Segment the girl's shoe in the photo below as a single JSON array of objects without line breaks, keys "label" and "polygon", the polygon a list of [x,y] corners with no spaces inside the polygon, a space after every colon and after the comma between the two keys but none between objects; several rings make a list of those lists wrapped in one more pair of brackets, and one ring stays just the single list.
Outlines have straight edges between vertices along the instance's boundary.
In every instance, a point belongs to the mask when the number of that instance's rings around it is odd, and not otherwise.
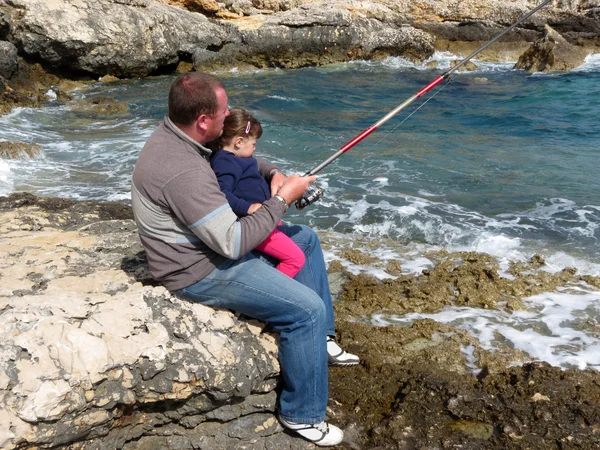
[{"label": "girl's shoe", "polygon": [[335,341],[334,336],[327,336],[327,342],[328,364],[332,366],[347,366],[356,365],[360,363],[360,358],[353,354],[348,353],[341,348]]},{"label": "girl's shoe", "polygon": [[339,444],[343,438],[343,431],[339,428],[333,425],[328,424],[324,421],[317,424],[304,424],[287,421],[281,417],[278,418],[285,427],[296,432],[304,438],[318,446],[333,446]]}]

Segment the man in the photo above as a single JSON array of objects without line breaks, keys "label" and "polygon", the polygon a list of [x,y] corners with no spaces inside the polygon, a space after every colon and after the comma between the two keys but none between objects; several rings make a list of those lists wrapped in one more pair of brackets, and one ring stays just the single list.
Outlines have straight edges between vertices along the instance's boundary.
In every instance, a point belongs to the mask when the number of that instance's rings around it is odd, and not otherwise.
[{"label": "man", "polygon": [[302,197],[314,177],[286,176],[274,166],[258,159],[260,172],[270,183],[273,196],[255,213],[238,219],[220,189],[209,162],[211,151],[202,145],[220,136],[225,118],[229,114],[228,99],[224,85],[219,79],[205,73],[188,73],[175,80],[169,92],[168,114],[146,143],[140,154],[133,173],[132,206],[152,275],[178,296],[210,306],[227,308],[268,323],[280,334],[279,355],[283,385],[279,403],[279,417],[283,425],[319,446],[337,445],[343,438],[342,430],[324,421],[328,394],[328,364],[343,365],[359,364],[358,357],[345,352],[334,342],[334,318],[323,255],[317,235],[306,226],[279,226],[306,253],[306,264],[293,280],[278,271],[260,253],[251,251],[276,227],[291,203]]}]

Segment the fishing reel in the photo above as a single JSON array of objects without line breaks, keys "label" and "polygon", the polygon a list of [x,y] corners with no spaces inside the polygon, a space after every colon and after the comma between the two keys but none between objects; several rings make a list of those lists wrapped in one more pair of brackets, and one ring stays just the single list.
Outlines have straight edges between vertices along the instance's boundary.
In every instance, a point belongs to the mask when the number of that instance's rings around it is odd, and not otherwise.
[{"label": "fishing reel", "polygon": [[307,189],[305,193],[302,198],[298,199],[295,204],[297,210],[301,210],[320,199],[324,193],[323,189],[315,185],[310,185]]}]

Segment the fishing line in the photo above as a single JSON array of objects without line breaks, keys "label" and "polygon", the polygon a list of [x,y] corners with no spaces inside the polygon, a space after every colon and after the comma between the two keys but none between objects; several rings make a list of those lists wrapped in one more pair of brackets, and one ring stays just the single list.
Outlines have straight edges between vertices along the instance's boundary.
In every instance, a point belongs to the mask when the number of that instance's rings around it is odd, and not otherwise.
[{"label": "fishing line", "polygon": [[371,147],[373,149],[379,146],[379,144],[385,140],[389,135],[395,131],[411,117],[423,107],[437,95],[447,86],[454,80],[450,77],[447,82],[443,85],[428,98],[423,102],[399,123],[395,127],[390,130],[378,141]]},{"label": "fishing line", "polygon": [[[305,176],[311,176],[317,173],[368,136],[419,98],[428,92],[441,82],[449,78],[450,74],[457,70],[482,51],[491,45],[519,24],[530,17],[553,0],[545,0],[545,1],[524,15],[482,46],[473,52],[450,69],[432,81],[427,85],[398,106],[388,113],[376,123],[366,129],[343,146],[333,155],[306,173]],[[321,198],[324,192],[320,187],[314,185],[309,187],[303,197],[296,202],[296,208],[300,210]]]}]

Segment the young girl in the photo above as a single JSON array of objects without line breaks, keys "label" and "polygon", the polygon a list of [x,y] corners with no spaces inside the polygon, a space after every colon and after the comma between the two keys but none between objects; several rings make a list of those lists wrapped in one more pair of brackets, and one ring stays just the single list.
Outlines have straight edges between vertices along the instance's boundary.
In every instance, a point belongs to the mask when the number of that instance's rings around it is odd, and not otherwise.
[{"label": "young girl", "polygon": [[[252,156],[255,150],[256,143],[262,134],[262,128],[259,122],[248,112],[240,108],[232,108],[229,115],[224,122],[222,135],[208,146],[215,152],[211,160],[212,167],[217,177],[221,190],[225,195],[232,209],[239,218],[251,214],[261,207],[263,202],[270,198],[270,188],[263,176],[259,173],[257,162]],[[305,256],[302,250],[286,235],[276,228],[256,249],[280,261],[276,268],[283,273],[293,278],[300,271],[305,261]]]}]

